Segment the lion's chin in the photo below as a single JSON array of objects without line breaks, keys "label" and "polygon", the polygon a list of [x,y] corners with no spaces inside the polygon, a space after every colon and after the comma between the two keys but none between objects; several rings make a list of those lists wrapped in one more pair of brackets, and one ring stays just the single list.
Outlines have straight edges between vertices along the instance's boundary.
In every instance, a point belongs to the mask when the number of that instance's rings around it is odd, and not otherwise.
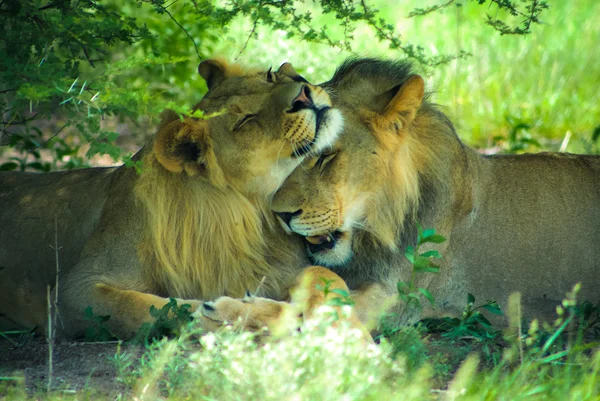
[{"label": "lion's chin", "polygon": [[335,231],[335,232],[318,236],[305,237],[306,246],[307,252],[313,264],[328,267],[341,267],[350,262],[353,256],[352,248],[351,246],[352,242],[351,233],[349,232]]}]

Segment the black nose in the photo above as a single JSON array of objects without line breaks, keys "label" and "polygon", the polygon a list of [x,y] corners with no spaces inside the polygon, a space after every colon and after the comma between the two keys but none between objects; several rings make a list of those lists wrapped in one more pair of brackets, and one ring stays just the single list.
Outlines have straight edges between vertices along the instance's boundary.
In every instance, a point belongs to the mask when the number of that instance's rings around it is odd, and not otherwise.
[{"label": "black nose", "polygon": [[310,88],[306,85],[303,85],[297,97],[292,100],[292,108],[289,112],[295,112],[304,109],[309,109],[313,107],[313,102],[311,98]]},{"label": "black nose", "polygon": [[290,227],[290,223],[292,218],[302,213],[302,210],[299,210],[295,212],[276,212],[276,213],[287,226]]}]

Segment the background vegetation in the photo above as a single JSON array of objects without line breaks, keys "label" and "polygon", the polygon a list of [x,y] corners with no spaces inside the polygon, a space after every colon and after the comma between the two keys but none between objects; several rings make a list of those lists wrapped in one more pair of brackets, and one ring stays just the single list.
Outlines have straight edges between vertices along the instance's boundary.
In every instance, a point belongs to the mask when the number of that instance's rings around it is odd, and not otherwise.
[{"label": "background vegetation", "polygon": [[[157,0],[126,1],[0,0],[0,144],[0,170],[47,170],[111,163],[135,150],[153,133],[158,113],[167,106],[185,115],[207,90],[195,71],[199,60],[217,55],[249,65],[276,66],[288,60],[313,83],[327,80],[340,62],[350,55],[413,58],[457,126],[463,140],[486,151],[515,152],[559,149],[575,152],[599,152],[595,142],[600,132],[600,110],[598,49],[600,4],[592,0],[552,1],[548,10],[542,1],[517,2],[517,16],[507,0],[435,1],[369,1],[366,10],[362,2],[324,1],[289,6],[289,2],[254,0],[217,3],[196,0],[168,2]],[[108,355],[124,390],[116,399],[251,399],[388,400],[600,400],[600,356],[594,349],[600,340],[600,305],[574,306],[572,297],[566,300],[554,325],[518,324],[505,333],[492,329],[480,311],[497,312],[497,304],[465,295],[465,314],[404,329],[385,328],[381,346],[367,348],[349,331],[334,332],[327,324],[307,328],[303,333],[260,347],[250,335],[228,331],[199,338],[192,328],[177,338],[151,343],[143,352],[122,350],[120,342]],[[0,398],[23,400],[35,388],[19,375],[0,375]],[[56,384],[48,399],[110,398],[97,393],[91,379],[87,394]],[[103,340],[102,318],[90,313],[92,338]],[[415,295],[425,302],[429,297],[410,283],[401,283],[404,296]],[[148,327],[141,335],[145,342],[166,327]],[[526,6],[539,6],[539,16]],[[531,29],[527,36],[511,35]],[[106,153],[110,158],[86,157]],[[581,322],[578,330],[571,323]]]},{"label": "background vegetation", "polygon": [[[78,167],[88,164],[85,154],[107,153],[115,160],[138,148],[153,131],[158,113],[167,106],[184,113],[199,100],[207,88],[195,72],[199,59],[220,55],[250,65],[275,65],[289,60],[314,83],[326,80],[341,61],[350,55],[386,57],[412,57],[429,80],[429,86],[438,92],[437,100],[448,108],[467,143],[497,151],[558,150],[566,136],[569,140],[562,149],[577,152],[596,152],[591,135],[600,118],[594,80],[599,73],[594,48],[600,29],[593,18],[600,10],[594,1],[558,2],[547,10],[545,1],[404,1],[400,4],[378,0],[358,3],[321,1],[317,3],[268,2],[257,0],[223,2],[146,0],[142,1],[5,1],[0,2],[1,35],[0,90],[0,143],[10,145],[1,149],[0,169],[43,170]],[[497,30],[506,33],[531,31],[530,35],[500,35]],[[109,157],[91,163],[111,163]],[[124,155],[113,143],[126,149]]]}]

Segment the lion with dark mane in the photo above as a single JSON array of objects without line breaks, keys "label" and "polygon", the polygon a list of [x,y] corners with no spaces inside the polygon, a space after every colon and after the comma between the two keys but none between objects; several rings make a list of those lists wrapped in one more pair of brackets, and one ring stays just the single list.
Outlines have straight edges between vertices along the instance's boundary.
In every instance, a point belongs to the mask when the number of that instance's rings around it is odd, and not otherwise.
[{"label": "lion with dark mane", "polygon": [[[506,306],[509,293],[517,291],[522,294],[523,310],[526,317],[554,318],[556,306],[576,282],[583,283],[579,298],[596,302],[600,297],[600,206],[600,157],[559,153],[481,156],[460,141],[451,122],[425,93],[423,79],[413,73],[409,63],[366,59],[344,62],[331,80],[323,85],[332,95],[333,104],[341,110],[345,120],[344,131],[334,146],[317,157],[307,159],[287,180],[274,198],[273,206],[286,230],[304,238],[308,255],[313,263],[328,267],[341,276],[359,297],[359,313],[364,319],[368,310],[382,306],[382,297],[395,294],[397,282],[410,280],[412,268],[404,256],[407,247],[416,245],[418,225],[434,228],[448,240],[434,247],[443,255],[440,273],[420,275],[416,286],[427,288],[436,297],[438,313],[458,313],[464,308],[467,292],[481,300],[492,299]],[[404,316],[404,322],[411,321],[414,317]]]},{"label": "lion with dark mane", "polygon": [[[132,168],[99,168],[43,174],[5,172],[0,175],[0,330],[15,327],[46,328],[46,290],[48,286],[58,295],[59,333],[68,336],[80,336],[89,323],[84,320],[84,309],[91,305],[94,315],[110,315],[107,328],[122,338],[130,337],[143,323],[150,321],[149,306],[162,307],[172,297],[195,308],[204,300],[223,295],[242,297],[246,289],[255,289],[266,276],[261,294],[280,300],[306,262],[300,243],[282,237],[269,209],[269,201],[283,181],[308,153],[319,152],[333,143],[342,125],[340,113],[331,107],[329,96],[322,89],[309,84],[286,63],[278,71],[244,72],[240,68],[209,60],[200,64],[199,71],[208,84],[209,91],[197,107],[216,116],[205,120],[166,115],[154,139],[134,157],[144,163],[140,176]],[[60,248],[57,260],[50,246],[57,236]]]}]

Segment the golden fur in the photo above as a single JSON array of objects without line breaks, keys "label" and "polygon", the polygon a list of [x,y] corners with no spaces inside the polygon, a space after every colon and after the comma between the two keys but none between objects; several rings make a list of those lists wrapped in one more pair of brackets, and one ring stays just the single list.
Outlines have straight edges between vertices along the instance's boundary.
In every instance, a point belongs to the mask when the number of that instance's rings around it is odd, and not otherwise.
[{"label": "golden fur", "polygon": [[[344,292],[349,294],[349,289],[343,280],[336,274],[325,268],[317,266],[312,266],[305,269],[298,275],[295,286],[290,290],[291,295],[290,302],[277,301],[267,298],[256,297],[248,293],[241,300],[229,297],[219,297],[215,302],[206,302],[193,314],[200,327],[207,331],[216,331],[225,325],[233,325],[254,332],[260,332],[264,335],[271,335],[280,336],[305,327],[301,324],[310,320],[319,318],[320,308],[326,306],[330,308],[332,323],[334,327],[343,322],[359,330],[366,343],[374,340],[359,319],[354,308],[331,301],[340,297]],[[324,293],[327,286],[328,294]]]},{"label": "golden fur", "polygon": [[[599,300],[600,272],[600,249],[597,245],[600,231],[600,157],[560,154],[505,156],[481,156],[461,143],[447,117],[425,96],[423,79],[412,73],[408,63],[363,59],[346,62],[325,86],[330,91],[334,104],[344,113],[345,129],[333,148],[314,158],[308,160],[289,177],[273,199],[273,206],[285,229],[306,238],[306,248],[313,263],[330,267],[344,279],[353,291],[365,287],[379,298],[363,307],[377,310],[387,296],[395,297],[396,282],[410,280],[411,267],[404,256],[406,248],[415,244],[418,223],[427,228],[434,228],[448,239],[444,244],[425,247],[439,249],[443,256],[440,274],[419,274],[417,285],[428,289],[437,298],[437,313],[461,313],[468,292],[474,294],[477,300],[493,299],[506,306],[508,295],[515,291],[522,292],[524,316],[553,319],[555,307],[576,282],[583,282],[580,298],[595,302]],[[417,316],[399,316],[402,321],[409,322]],[[358,312],[364,317],[370,315],[363,309]]]},{"label": "golden fur", "polygon": [[[286,177],[303,160],[303,154],[319,151],[334,142],[341,126],[341,117],[324,91],[307,83],[286,63],[277,71],[241,72],[218,61],[209,60],[200,64],[199,71],[208,84],[209,91],[196,108],[216,116],[206,120],[186,118],[182,120],[168,112],[154,139],[135,156],[145,163],[140,175],[130,168],[94,169],[44,174],[4,173],[0,174],[0,294],[0,328],[21,327],[46,329],[46,287],[54,289],[53,297],[58,294],[59,334],[78,337],[91,324],[84,319],[84,309],[91,305],[94,315],[111,315],[106,326],[122,339],[131,336],[141,324],[150,321],[149,309],[153,305],[160,308],[173,297],[196,308],[203,300],[223,295],[242,296],[245,289],[254,289],[266,275],[262,294],[282,299],[298,271],[307,263],[297,242],[282,237],[268,210],[268,202]],[[56,257],[49,247],[57,234],[60,271],[56,279]]]}]

